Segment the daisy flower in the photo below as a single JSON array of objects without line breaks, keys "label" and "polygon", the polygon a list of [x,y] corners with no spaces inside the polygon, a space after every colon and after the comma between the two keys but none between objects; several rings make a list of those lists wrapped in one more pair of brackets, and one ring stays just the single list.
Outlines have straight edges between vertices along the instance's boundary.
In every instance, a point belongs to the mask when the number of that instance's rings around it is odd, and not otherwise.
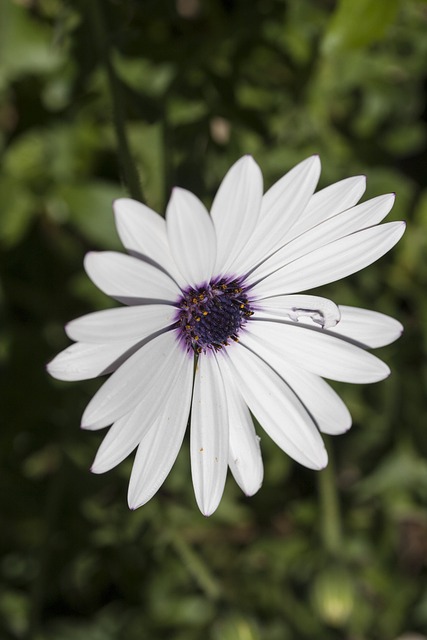
[{"label": "daisy flower", "polygon": [[218,188],[210,213],[193,193],[175,187],[167,207],[166,220],[140,202],[125,198],[114,201],[116,227],[128,255],[110,251],[89,253],[84,260],[87,273],[98,288],[127,306],[91,313],[69,323],[65,331],[75,343],[53,359],[47,367],[51,375],[62,380],[81,380],[111,374],[88,404],[82,419],[82,428],[95,430],[110,426],[93,462],[92,471],[101,474],[116,466],[137,448],[128,490],[128,505],[134,509],[146,503],[162,485],[178,455],[189,420],[192,477],[197,504],[205,516],[215,512],[223,493],[228,466],[244,493],[251,496],[260,488],[263,476],[260,440],[255,431],[252,415],[279,447],[299,463],[314,470],[327,465],[327,455],[320,433],[339,434],[349,429],[352,419],[343,401],[323,378],[354,383],[372,383],[388,377],[390,368],[366,349],[387,345],[399,337],[403,328],[396,320],[376,312],[337,304],[325,298],[301,292],[341,279],[371,264],[394,246],[405,231],[402,221],[378,225],[393,207],[394,195],[388,193],[357,205],[365,189],[365,178],[360,176],[345,179],[314,193],[320,174],[320,160],[316,155],[298,164],[264,194],[260,167],[247,155],[233,165]]}]

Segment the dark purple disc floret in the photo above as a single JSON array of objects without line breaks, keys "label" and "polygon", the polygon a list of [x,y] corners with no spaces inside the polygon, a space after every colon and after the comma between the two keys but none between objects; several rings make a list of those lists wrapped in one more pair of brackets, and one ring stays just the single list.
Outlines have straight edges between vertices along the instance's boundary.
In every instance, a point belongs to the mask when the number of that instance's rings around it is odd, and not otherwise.
[{"label": "dark purple disc floret", "polygon": [[253,314],[244,286],[236,279],[232,280],[224,278],[196,288],[187,290],[178,301],[179,310],[178,315],[178,323],[181,330],[183,339],[188,348],[199,354],[208,350],[219,350],[228,345],[230,340],[238,341],[238,335],[241,328]]}]

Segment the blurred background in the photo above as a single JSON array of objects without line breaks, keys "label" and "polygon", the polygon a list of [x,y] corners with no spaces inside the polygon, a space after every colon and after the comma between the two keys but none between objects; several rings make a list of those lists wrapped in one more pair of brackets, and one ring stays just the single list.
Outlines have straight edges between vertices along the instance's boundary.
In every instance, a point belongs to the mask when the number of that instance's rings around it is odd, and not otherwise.
[{"label": "blurred background", "polygon": [[[130,640],[172,638],[179,640],[415,640],[427,637],[427,440],[426,436],[427,264],[427,1],[417,0],[0,0],[0,259],[2,316],[0,324],[1,402],[0,457],[0,636],[1,640]],[[247,500],[229,477],[221,507],[208,520],[199,513],[193,496],[187,441],[165,486],[149,504],[131,513],[125,500],[131,459],[102,477],[88,472],[103,433],[81,432],[79,417],[100,382],[61,383],[47,377],[44,364],[69,343],[62,327],[69,319],[113,304],[90,283],[83,270],[82,258],[89,249],[120,249],[112,218],[111,200],[131,192],[163,214],[173,184],[191,189],[209,205],[227,168],[244,153],[252,153],[263,170],[266,188],[304,157],[319,152],[323,165],[320,187],[361,172],[368,177],[367,197],[396,191],[396,204],[388,219],[408,220],[406,236],[395,250],[362,273],[320,290],[335,302],[371,308],[396,317],[406,326],[400,342],[376,352],[393,369],[390,379],[372,386],[336,385],[351,410],[355,423],[349,434],[326,440],[333,464],[318,474],[295,464],[261,432],[265,469],[265,484],[256,496]]]}]

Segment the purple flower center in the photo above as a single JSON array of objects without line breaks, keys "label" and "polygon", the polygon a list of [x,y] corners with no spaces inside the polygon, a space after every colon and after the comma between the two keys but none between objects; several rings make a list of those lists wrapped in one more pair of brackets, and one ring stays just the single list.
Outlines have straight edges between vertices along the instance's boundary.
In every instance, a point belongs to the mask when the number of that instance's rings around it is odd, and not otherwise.
[{"label": "purple flower center", "polygon": [[192,349],[197,353],[204,352],[208,349],[217,351],[230,344],[229,339],[237,341],[240,329],[253,314],[244,288],[238,280],[222,279],[196,289],[189,289],[180,299],[178,303],[179,307],[178,322],[188,349]]}]

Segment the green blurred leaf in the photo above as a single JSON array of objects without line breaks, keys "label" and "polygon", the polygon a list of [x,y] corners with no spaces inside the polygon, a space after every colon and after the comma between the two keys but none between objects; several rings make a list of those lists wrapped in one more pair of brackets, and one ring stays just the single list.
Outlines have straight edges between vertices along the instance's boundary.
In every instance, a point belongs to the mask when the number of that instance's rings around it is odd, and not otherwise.
[{"label": "green blurred leaf", "polygon": [[31,131],[16,137],[8,147],[4,155],[3,165],[5,173],[16,179],[26,183],[36,183],[41,181],[48,175],[46,169],[49,165],[50,158],[48,152],[48,147],[46,137],[46,132],[33,129]]},{"label": "green blurred leaf", "polygon": [[409,450],[403,449],[403,450],[392,453],[385,459],[371,475],[359,483],[358,488],[358,495],[363,499],[371,498],[374,496],[383,496],[387,493],[394,495],[402,493],[414,491],[423,497],[427,496],[427,462]]},{"label": "green blurred leaf", "polygon": [[173,76],[173,66],[170,64],[153,65],[147,59],[124,57],[119,52],[115,52],[114,58],[115,68],[120,78],[136,91],[155,97],[162,96],[165,92],[171,81]]},{"label": "green blurred leaf", "polygon": [[7,246],[12,246],[20,242],[26,232],[31,221],[36,213],[34,199],[29,191],[24,184],[15,178],[4,175],[0,177],[0,196],[1,208],[0,241]]},{"label": "green blurred leaf", "polygon": [[60,50],[52,46],[52,33],[48,26],[34,20],[28,8],[10,0],[3,0],[0,9],[0,57],[1,61],[0,72],[0,86],[9,79],[16,78],[25,73],[47,73],[58,67],[63,61],[63,55]]},{"label": "green blurred leaf", "polygon": [[217,621],[213,629],[212,640],[260,640],[261,637],[257,628],[253,621],[242,616],[235,615],[225,617]]},{"label": "green blurred leaf", "polygon": [[143,189],[148,206],[154,209],[163,214],[164,202],[165,178],[164,172],[165,154],[169,152],[164,147],[163,129],[161,124],[147,125],[141,122],[137,124],[132,124],[128,127],[129,135],[132,145],[134,156],[140,170]]},{"label": "green blurred leaf", "polygon": [[9,631],[13,633],[15,637],[19,638],[23,637],[27,630],[28,622],[28,615],[30,604],[28,596],[17,590],[2,590],[0,593],[0,610],[1,616],[4,620]]},{"label": "green blurred leaf", "polygon": [[322,48],[323,52],[328,55],[347,49],[365,47],[382,38],[395,18],[401,0],[340,0],[331,20],[323,41]]},{"label": "green blurred leaf", "polygon": [[125,195],[118,185],[99,180],[80,184],[60,185],[56,192],[56,201],[53,205],[60,208],[65,213],[65,217],[91,242],[100,248],[121,248],[121,244],[118,238],[114,223],[112,205],[114,200]]}]

